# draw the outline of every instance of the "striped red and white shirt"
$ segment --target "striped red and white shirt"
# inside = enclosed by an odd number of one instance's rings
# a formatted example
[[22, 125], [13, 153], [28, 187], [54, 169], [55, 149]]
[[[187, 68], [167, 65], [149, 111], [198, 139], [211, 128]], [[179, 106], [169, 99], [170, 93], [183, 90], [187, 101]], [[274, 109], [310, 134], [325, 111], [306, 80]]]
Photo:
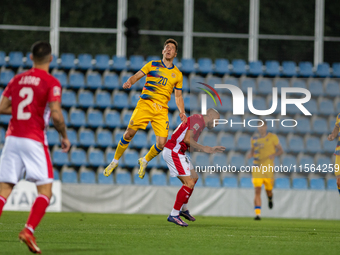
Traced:
[[166, 148], [170, 149], [174, 152], [180, 154], [185, 154], [185, 151], [188, 150], [188, 145], [183, 141], [187, 131], [192, 130], [194, 135], [193, 139], [197, 142], [200, 135], [205, 127], [205, 122], [202, 114], [194, 114], [187, 119], [187, 123], [181, 123], [176, 129], [173, 133], [171, 137], [167, 142], [165, 145]]

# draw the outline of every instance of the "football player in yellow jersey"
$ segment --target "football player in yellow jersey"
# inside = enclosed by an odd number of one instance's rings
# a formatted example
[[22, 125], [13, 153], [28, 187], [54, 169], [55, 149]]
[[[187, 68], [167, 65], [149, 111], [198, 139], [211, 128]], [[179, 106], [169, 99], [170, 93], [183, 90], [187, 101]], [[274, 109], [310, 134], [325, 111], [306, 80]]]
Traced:
[[154, 144], [146, 155], [138, 160], [139, 166], [139, 177], [144, 178], [146, 167], [149, 161], [158, 155], [162, 151], [167, 140], [169, 127], [168, 110], [168, 103], [171, 97], [173, 90], [175, 90], [175, 94], [176, 104], [179, 110], [181, 121], [186, 123], [187, 119], [184, 109], [184, 103], [182, 95], [182, 89], [183, 75], [173, 63], [173, 59], [177, 56], [178, 44], [174, 39], [167, 39], [164, 44], [164, 48], [162, 52], [163, 56], [162, 60], [150, 61], [139, 71], [127, 80], [123, 85], [124, 90], [129, 88], [145, 75], [147, 75], [146, 82], [139, 100], [135, 109], [132, 115], [128, 126], [116, 149], [114, 159], [104, 170], [104, 175], [108, 177], [118, 165], [118, 161], [128, 146], [138, 129], [145, 129], [150, 121], [156, 136], [156, 144]]
[[334, 128], [332, 132], [328, 137], [328, 141], [332, 141], [339, 136], [338, 141], [334, 154], [336, 159], [335, 158], [334, 172], [337, 179], [337, 185], [339, 193], [340, 193], [340, 173], [339, 169], [340, 165], [340, 141], [339, 130], [340, 118], [340, 114], [338, 114], [336, 120], [336, 122]]
[[[259, 121], [259, 125], [264, 124], [260, 127], [258, 127], [258, 133], [253, 136], [251, 140], [251, 150], [249, 154], [248, 152], [247, 159], [254, 157], [252, 176], [252, 180], [255, 190], [255, 196], [254, 200], [255, 208], [255, 220], [260, 220], [261, 208], [261, 189], [263, 184], [264, 184], [268, 199], [268, 205], [270, 209], [273, 207], [273, 200], [272, 202], [273, 195], [272, 191], [274, 183], [274, 174], [273, 170], [274, 164], [274, 160], [276, 156], [280, 156], [283, 152], [282, 146], [280, 145], [278, 137], [274, 134], [267, 131], [267, 122], [263, 120]], [[270, 170], [270, 166], [272, 167]]]

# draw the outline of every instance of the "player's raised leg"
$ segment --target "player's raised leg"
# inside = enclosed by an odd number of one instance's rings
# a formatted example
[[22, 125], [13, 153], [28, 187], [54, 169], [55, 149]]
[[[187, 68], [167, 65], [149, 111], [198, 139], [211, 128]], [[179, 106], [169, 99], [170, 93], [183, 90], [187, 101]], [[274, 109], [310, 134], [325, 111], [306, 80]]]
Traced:
[[114, 158], [110, 164], [104, 169], [104, 176], [108, 177], [114, 170], [115, 169], [117, 168], [119, 159], [120, 159], [123, 154], [128, 147], [130, 142], [136, 133], [138, 131], [128, 127], [123, 136], [119, 142], [115, 152]]
[[0, 184], [0, 216], [1, 216], [3, 209], [3, 208], [6, 203], [7, 199], [11, 193], [13, 189], [14, 185], [15, 184], [10, 183], [6, 183], [2, 182]]

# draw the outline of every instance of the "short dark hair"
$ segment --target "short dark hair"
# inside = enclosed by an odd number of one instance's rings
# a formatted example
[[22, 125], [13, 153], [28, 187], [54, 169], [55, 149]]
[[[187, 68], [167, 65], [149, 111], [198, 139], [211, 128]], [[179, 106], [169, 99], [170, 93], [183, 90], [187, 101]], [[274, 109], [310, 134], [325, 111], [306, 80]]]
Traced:
[[174, 44], [176, 48], [176, 53], [178, 50], [178, 45], [177, 41], [171, 38], [170, 38], [166, 40], [164, 44], [164, 48], [168, 43], [170, 43]]
[[33, 61], [38, 63], [40, 64], [47, 63], [49, 60], [49, 58], [46, 58], [50, 56], [52, 50], [49, 42], [42, 41], [38, 41], [34, 43], [31, 48], [31, 52], [33, 57]]

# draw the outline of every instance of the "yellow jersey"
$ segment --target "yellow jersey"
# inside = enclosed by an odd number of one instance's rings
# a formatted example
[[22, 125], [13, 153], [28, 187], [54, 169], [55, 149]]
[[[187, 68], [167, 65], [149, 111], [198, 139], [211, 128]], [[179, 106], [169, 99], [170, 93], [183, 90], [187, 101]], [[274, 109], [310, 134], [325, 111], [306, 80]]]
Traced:
[[[255, 166], [262, 167], [261, 171], [260, 171], [259, 175], [256, 175], [256, 177], [263, 178], [272, 178], [273, 176], [273, 170], [269, 171], [269, 166], [274, 167], [274, 160], [269, 159], [269, 156], [275, 153], [276, 151], [276, 147], [279, 143], [279, 139], [278, 139], [277, 135], [274, 134], [269, 132], [266, 136], [262, 137], [261, 138], [259, 134], [256, 134], [252, 137], [251, 142], [251, 146], [254, 150], [254, 158], [253, 165]], [[263, 166], [264, 166], [268, 167], [266, 171], [264, 171]], [[255, 176], [255, 172], [253, 170], [253, 176]]]
[[171, 97], [171, 95], [174, 89], [178, 90], [182, 90], [183, 76], [179, 69], [174, 65], [170, 68], [166, 67], [162, 60], [148, 62], [141, 70], [145, 75], [147, 75], [145, 84], [141, 95], [141, 99], [146, 99], [151, 100], [156, 103], [163, 107], [168, 108], [168, 103]]
[[[340, 155], [340, 130], [339, 128], [338, 139], [337, 145], [335, 151], [334, 155], [335, 154], [336, 155]], [[340, 112], [337, 116], [335, 125], [338, 127], [340, 127]]]

